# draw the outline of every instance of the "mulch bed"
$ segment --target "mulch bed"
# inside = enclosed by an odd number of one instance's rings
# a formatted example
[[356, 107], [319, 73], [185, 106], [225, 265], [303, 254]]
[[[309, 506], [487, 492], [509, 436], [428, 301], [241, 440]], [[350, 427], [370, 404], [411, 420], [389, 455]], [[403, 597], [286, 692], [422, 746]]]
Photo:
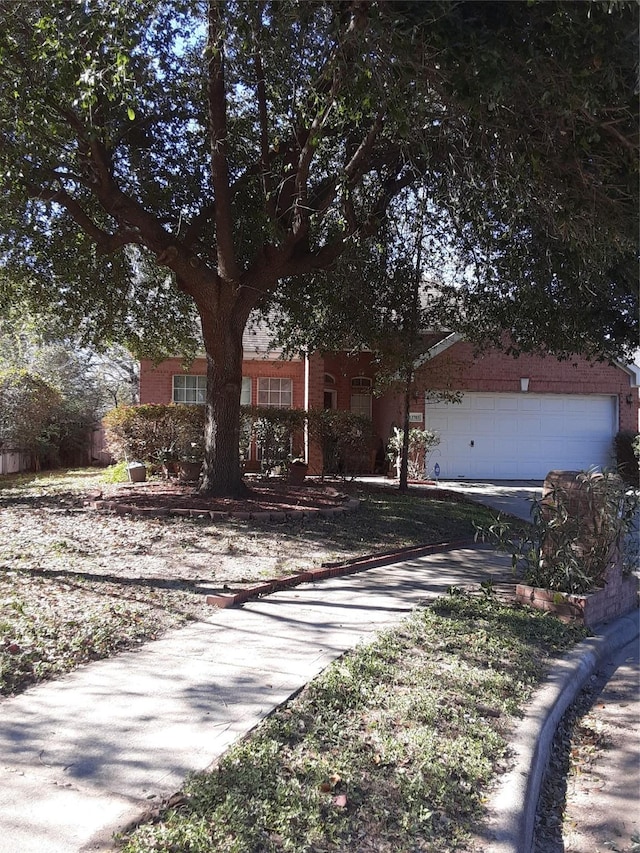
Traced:
[[195, 486], [172, 481], [152, 482], [137, 484], [122, 484], [111, 490], [106, 490], [100, 495], [93, 496], [93, 500], [106, 499], [110, 505], [117, 504], [144, 509], [186, 509], [205, 512], [235, 513], [240, 512], [290, 512], [296, 510], [327, 509], [341, 506], [350, 499], [348, 495], [328, 485], [306, 484], [298, 487], [292, 486], [285, 482], [276, 480], [251, 483], [247, 497], [242, 499], [219, 497], [206, 497], [199, 494]]

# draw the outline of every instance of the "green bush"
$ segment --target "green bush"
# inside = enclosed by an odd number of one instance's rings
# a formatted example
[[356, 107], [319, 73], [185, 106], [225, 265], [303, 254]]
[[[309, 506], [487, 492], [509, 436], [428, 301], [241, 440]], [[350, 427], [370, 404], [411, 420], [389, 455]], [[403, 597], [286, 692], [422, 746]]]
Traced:
[[534, 501], [532, 512], [532, 523], [526, 530], [516, 529], [505, 517], [498, 517], [494, 523], [486, 529], [478, 528], [476, 536], [493, 542], [502, 551], [511, 554], [513, 568], [526, 584], [563, 593], [584, 594], [602, 587], [616, 546], [623, 551], [623, 571], [626, 541], [638, 509], [637, 493], [629, 489], [616, 473], [589, 471], [577, 474], [582, 498], [579, 512], [570, 512], [567, 506], [567, 496], [562, 489], [556, 489], [539, 501]]
[[286, 466], [293, 456], [303, 456], [304, 426], [307, 412], [297, 409], [283, 409], [271, 407], [243, 407], [241, 414], [242, 419], [240, 452], [242, 457], [247, 458], [248, 449], [252, 436], [261, 449], [261, 465], [263, 473], [269, 474], [278, 467]]
[[202, 459], [204, 452], [204, 407], [185, 404], [147, 404], [138, 406], [118, 406], [105, 415], [104, 421], [107, 448], [116, 460], [139, 460], [159, 466], [182, 459]]
[[309, 435], [320, 443], [323, 453], [323, 474], [340, 474], [344, 476], [370, 471], [370, 456], [373, 444], [373, 426], [370, 418], [347, 411], [337, 410], [311, 409], [308, 413]]
[[[373, 436], [371, 419], [344, 411], [285, 409], [270, 407], [241, 407], [239, 458], [247, 458], [251, 441], [255, 440], [261, 449], [262, 471], [268, 474], [279, 466], [286, 466], [293, 457], [303, 456], [304, 428], [308, 417], [309, 435], [321, 443], [324, 458], [323, 473], [354, 474], [368, 469]], [[117, 461], [139, 460], [157, 466], [180, 460], [200, 461], [204, 455], [204, 407], [185, 404], [146, 404], [138, 406], [120, 406], [109, 411], [104, 419], [107, 448]]]
[[[413, 428], [409, 432], [408, 463], [408, 478], [413, 479], [424, 479], [426, 475], [426, 470], [429, 454], [440, 442], [440, 437], [437, 431]], [[393, 463], [399, 477], [405, 431], [396, 427], [387, 445], [388, 457]]]
[[103, 476], [103, 480], [105, 483], [112, 484], [124, 482], [128, 481], [129, 477], [128, 475], [127, 462], [123, 460], [115, 464], [108, 466], [104, 471]]
[[616, 436], [614, 440], [615, 453], [618, 473], [627, 483], [636, 488], [640, 487], [640, 470], [639, 466], [640, 452], [640, 434], [632, 431], [621, 431]]
[[9, 368], [0, 371], [0, 449], [13, 450], [20, 450], [31, 455], [35, 468], [52, 466], [58, 463], [62, 436], [60, 414], [62, 410], [62, 399], [59, 393], [45, 381], [23, 369]]

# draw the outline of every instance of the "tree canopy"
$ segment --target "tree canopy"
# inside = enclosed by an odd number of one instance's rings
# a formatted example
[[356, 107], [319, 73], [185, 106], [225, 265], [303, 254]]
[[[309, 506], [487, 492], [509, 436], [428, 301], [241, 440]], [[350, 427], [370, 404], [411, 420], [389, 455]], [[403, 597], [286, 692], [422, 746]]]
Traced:
[[[619, 355], [636, 338], [633, 311], [637, 222], [637, 99], [634, 95], [638, 8], [635, 3], [360, 2], [209, 0], [89, 0], [85, 3], [0, 1], [0, 184], [0, 306], [18, 298], [50, 306], [89, 338], [116, 338], [155, 358], [194, 346], [194, 321], [199, 318], [208, 364], [204, 491], [225, 493], [241, 491], [238, 444], [243, 329], [250, 313], [280, 287], [285, 290], [354, 256], [378, 233], [395, 198], [407, 187], [418, 184], [450, 227], [465, 274], [456, 292], [469, 327], [511, 331], [524, 344]], [[344, 288], [344, 277], [324, 275], [328, 287]]]
[[[427, 200], [427, 238], [421, 256], [423, 282], [439, 290], [441, 298], [430, 302], [430, 318], [482, 345], [507, 346], [514, 355], [523, 351], [552, 352], [561, 357], [575, 352], [594, 358], [630, 359], [638, 341], [638, 6], [624, 3], [472, 3], [452, 3], [426, 37], [436, 53], [437, 93], [443, 100], [442, 125], [447, 124], [447, 161], [415, 183]], [[389, 209], [390, 228], [340, 257], [332, 269], [286, 284], [276, 298], [287, 318], [279, 343], [288, 340], [292, 348], [313, 347], [368, 346], [375, 349], [390, 309], [397, 320], [412, 297], [410, 288], [392, 295], [399, 259], [415, 241], [419, 218], [400, 196]], [[393, 249], [399, 219], [407, 237]], [[362, 305], [371, 308], [365, 318]]]
[[137, 364], [127, 351], [116, 345], [101, 353], [81, 345], [69, 329], [65, 337], [54, 318], [32, 318], [22, 303], [0, 317], [0, 447], [29, 453], [34, 464], [50, 467], [59, 464], [72, 464], [86, 450], [91, 428], [109, 408], [120, 403], [131, 404], [137, 397]]

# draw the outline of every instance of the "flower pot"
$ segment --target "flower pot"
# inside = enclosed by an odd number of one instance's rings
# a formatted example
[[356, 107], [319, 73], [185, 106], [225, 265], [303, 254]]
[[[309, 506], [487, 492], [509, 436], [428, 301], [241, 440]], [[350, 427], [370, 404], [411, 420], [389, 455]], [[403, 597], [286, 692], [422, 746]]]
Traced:
[[180, 481], [185, 482], [195, 482], [199, 478], [203, 463], [200, 461], [180, 461], [178, 464], [178, 476]]
[[303, 484], [308, 470], [308, 465], [305, 463], [299, 462], [295, 462], [290, 465], [288, 473], [288, 481], [290, 485], [298, 486]]
[[144, 464], [139, 462], [132, 462], [127, 467], [128, 476], [131, 483], [135, 483], [146, 482], [146, 468]]

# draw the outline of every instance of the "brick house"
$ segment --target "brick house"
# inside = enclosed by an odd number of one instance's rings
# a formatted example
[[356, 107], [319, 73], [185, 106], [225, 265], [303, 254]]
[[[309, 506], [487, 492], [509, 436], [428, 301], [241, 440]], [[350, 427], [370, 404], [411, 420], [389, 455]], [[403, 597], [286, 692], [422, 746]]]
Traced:
[[[452, 334], [434, 335], [417, 372], [411, 415], [413, 425], [438, 430], [441, 441], [427, 462], [432, 469], [437, 462], [441, 479], [542, 479], [552, 469], [583, 470], [595, 465], [609, 467], [613, 463], [612, 442], [618, 430], [638, 430], [638, 367], [590, 362], [576, 356], [562, 362], [552, 356], [521, 355], [517, 360], [494, 349], [477, 357], [471, 345]], [[397, 392], [375, 393], [377, 368], [371, 355], [365, 352], [352, 357], [344, 353], [315, 353], [306, 358], [283, 359], [281, 351], [269, 347], [268, 333], [261, 328], [245, 331], [242, 404], [250, 405], [349, 410], [372, 417], [375, 439], [370, 451], [369, 474], [379, 467], [392, 428], [402, 423], [402, 398]], [[186, 371], [176, 357], [156, 365], [143, 360], [140, 366], [140, 403], [205, 402], [206, 359], [198, 357]], [[424, 391], [445, 388], [463, 393], [460, 403], [432, 402]], [[323, 463], [319, 447], [305, 447], [311, 473], [319, 473]]]

